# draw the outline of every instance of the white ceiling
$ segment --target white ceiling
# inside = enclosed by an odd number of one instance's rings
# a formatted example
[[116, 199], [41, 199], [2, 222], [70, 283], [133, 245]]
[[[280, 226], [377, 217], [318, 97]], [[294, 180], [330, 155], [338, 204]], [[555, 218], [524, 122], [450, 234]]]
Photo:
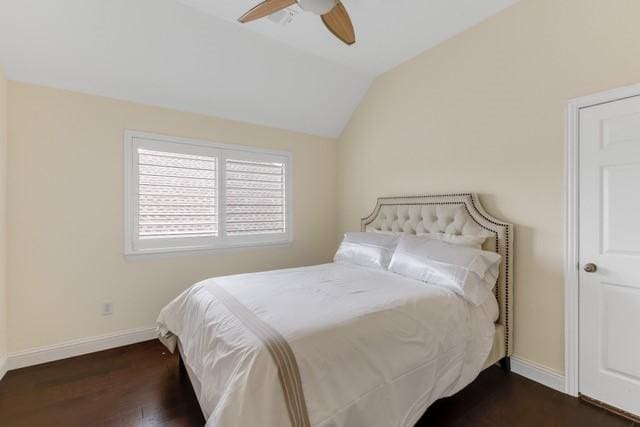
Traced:
[[482, 20], [516, 0], [344, 0], [356, 27], [358, 43], [351, 47], [344, 46], [325, 30], [318, 17], [310, 14], [299, 14], [289, 26], [282, 27], [268, 20], [242, 25], [234, 20], [260, 0], [0, 0], [0, 62], [10, 79], [55, 87], [320, 135], [335, 137], [340, 133], [376, 75]]
[[[356, 32], [357, 42], [352, 46], [347, 46], [327, 32], [319, 16], [309, 13], [301, 13], [295, 16], [290, 24], [283, 26], [266, 19], [244, 24], [248, 29], [280, 41], [289, 45], [372, 75], [377, 75], [390, 69], [462, 31], [478, 23], [517, 1], [513, 0], [342, 0], [351, 17]], [[245, 12], [263, 0], [176, 0], [210, 14], [234, 23]], [[295, 11], [301, 11], [300, 7], [294, 6]]]

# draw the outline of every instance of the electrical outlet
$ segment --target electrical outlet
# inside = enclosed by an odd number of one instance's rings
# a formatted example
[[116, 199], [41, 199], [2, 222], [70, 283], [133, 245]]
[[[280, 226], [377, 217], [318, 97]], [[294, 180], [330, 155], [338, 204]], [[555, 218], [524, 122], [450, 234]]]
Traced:
[[113, 303], [110, 301], [104, 301], [102, 305], [102, 314], [103, 316], [112, 315], [113, 313]]

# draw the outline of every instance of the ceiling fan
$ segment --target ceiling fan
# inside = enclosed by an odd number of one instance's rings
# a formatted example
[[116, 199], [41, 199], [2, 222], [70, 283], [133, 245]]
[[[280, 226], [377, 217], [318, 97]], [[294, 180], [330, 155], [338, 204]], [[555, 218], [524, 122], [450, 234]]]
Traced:
[[311, 12], [320, 16], [327, 29], [339, 39], [348, 45], [354, 44], [356, 40], [355, 33], [351, 20], [344, 6], [340, 0], [265, 0], [250, 10], [238, 19], [239, 22], [246, 23], [267, 16], [291, 6], [297, 3], [302, 10]]

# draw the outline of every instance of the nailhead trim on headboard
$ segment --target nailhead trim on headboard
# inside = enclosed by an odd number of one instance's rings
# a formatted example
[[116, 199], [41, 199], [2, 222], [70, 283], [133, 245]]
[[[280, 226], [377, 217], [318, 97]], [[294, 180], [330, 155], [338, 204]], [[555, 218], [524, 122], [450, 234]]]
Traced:
[[[513, 330], [512, 325], [513, 321], [510, 308], [511, 303], [511, 294], [513, 287], [512, 269], [513, 259], [513, 226], [490, 216], [483, 208], [476, 194], [472, 193], [456, 193], [452, 194], [432, 195], [415, 195], [392, 197], [382, 197], [378, 199], [375, 207], [369, 216], [361, 219], [361, 231], [366, 231], [367, 226], [377, 219], [383, 206], [434, 206], [463, 205], [470, 219], [484, 230], [495, 235], [495, 251], [503, 255], [504, 263], [504, 273], [501, 278], [504, 282], [503, 286], [499, 283], [495, 290], [501, 311], [500, 317], [505, 329], [505, 356], [510, 356], [512, 352], [512, 336]], [[504, 289], [504, 304], [500, 300], [500, 289]], [[500, 234], [504, 235], [504, 245], [500, 241]], [[486, 221], [483, 225], [482, 220]]]

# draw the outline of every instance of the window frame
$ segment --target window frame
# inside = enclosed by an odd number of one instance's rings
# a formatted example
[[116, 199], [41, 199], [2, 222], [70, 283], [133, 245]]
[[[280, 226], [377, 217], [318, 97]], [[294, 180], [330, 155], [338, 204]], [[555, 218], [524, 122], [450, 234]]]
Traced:
[[[269, 246], [289, 246], [293, 241], [293, 155], [290, 151], [274, 150], [243, 145], [217, 143], [203, 140], [170, 136], [131, 130], [124, 130], [124, 255], [130, 257], [161, 255], [198, 254], [236, 249], [248, 249]], [[137, 148], [145, 148], [155, 150], [170, 144], [184, 145], [185, 149], [182, 153], [216, 157], [216, 201], [218, 228], [218, 235], [214, 237], [184, 237], [161, 239], [139, 239], [137, 231], [138, 219], [138, 195]], [[225, 226], [225, 210], [226, 190], [225, 179], [227, 158], [242, 160], [283, 162], [285, 167], [284, 194], [285, 233], [241, 236], [227, 236]]]

